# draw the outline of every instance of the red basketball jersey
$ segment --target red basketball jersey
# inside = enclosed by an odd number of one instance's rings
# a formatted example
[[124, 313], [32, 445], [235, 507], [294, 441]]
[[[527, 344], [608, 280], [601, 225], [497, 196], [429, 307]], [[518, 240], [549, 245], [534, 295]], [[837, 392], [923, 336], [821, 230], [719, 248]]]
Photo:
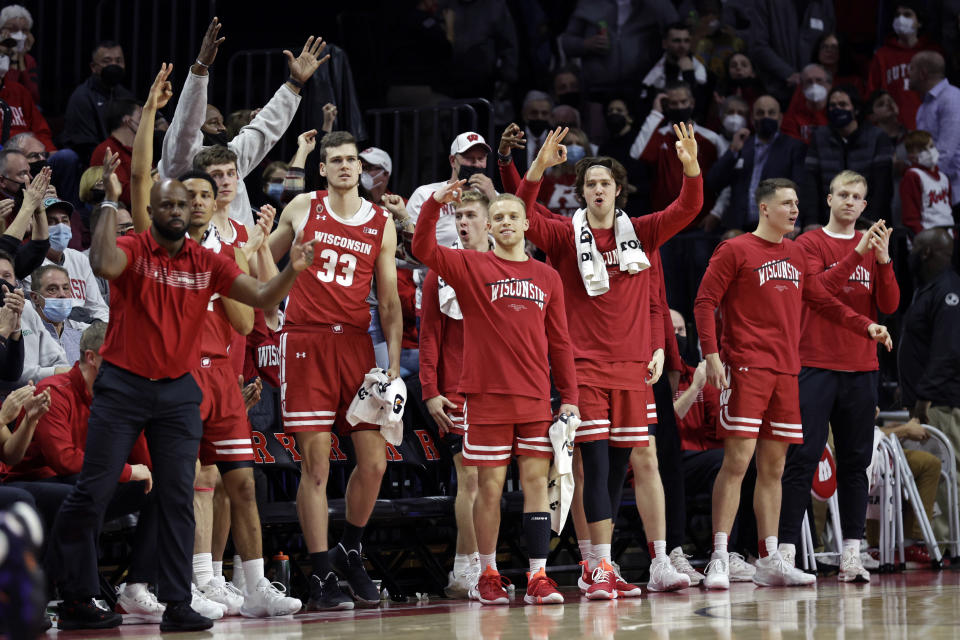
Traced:
[[249, 235], [245, 226], [241, 223], [231, 218], [230, 217], [229, 222], [234, 231], [232, 237], [228, 239], [221, 237], [222, 241], [226, 243], [241, 248], [246, 244], [249, 239]]
[[[201, 345], [201, 361], [205, 358], [226, 358], [229, 354], [229, 348], [234, 337], [238, 335], [231, 324], [225, 310], [220, 294], [214, 294], [209, 301], [206, 314], [203, 321]], [[219, 253], [235, 261], [235, 248], [229, 244], [221, 243], [219, 247], [205, 246], [208, 250]]]
[[[229, 353], [234, 370], [239, 375], [244, 373], [244, 364], [246, 337], [235, 331], [234, 330], [229, 347]], [[242, 248], [249, 241], [249, 236], [247, 228], [241, 223], [231, 218], [228, 221], [233, 230], [233, 234], [231, 238], [225, 239], [221, 235], [221, 241], [226, 244], [238, 248]]]
[[342, 218], [330, 209], [326, 190], [313, 193], [308, 212], [294, 234], [303, 231], [303, 238], [316, 237], [313, 264], [295, 282], [289, 295], [285, 324], [289, 326], [322, 324], [327, 325], [345, 324], [365, 331], [371, 322], [368, 299], [376, 261], [379, 254], [385, 225], [388, 220], [388, 212], [364, 199], [359, 210], [350, 220]]

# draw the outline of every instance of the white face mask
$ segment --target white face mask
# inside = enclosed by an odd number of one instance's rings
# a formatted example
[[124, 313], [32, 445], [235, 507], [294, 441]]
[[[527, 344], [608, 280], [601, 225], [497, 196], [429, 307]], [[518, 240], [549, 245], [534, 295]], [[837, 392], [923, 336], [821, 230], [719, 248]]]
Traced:
[[932, 169], [937, 165], [939, 158], [939, 151], [934, 147], [925, 149], [918, 154], [917, 161], [918, 164], [928, 169]]
[[10, 34], [9, 37], [13, 38], [16, 42], [16, 51], [21, 52], [25, 51], [25, 42], [27, 38], [27, 34], [22, 31], [18, 31]]
[[729, 114], [723, 118], [722, 124], [726, 132], [732, 136], [738, 131], [746, 126], [746, 120], [742, 115], [736, 114]]
[[909, 35], [916, 32], [916, 22], [911, 18], [902, 15], [896, 17], [893, 22], [893, 29], [896, 34], [901, 35]]
[[814, 83], [810, 85], [803, 90], [803, 93], [806, 99], [812, 102], [821, 102], [827, 99], [827, 88], [822, 85]]

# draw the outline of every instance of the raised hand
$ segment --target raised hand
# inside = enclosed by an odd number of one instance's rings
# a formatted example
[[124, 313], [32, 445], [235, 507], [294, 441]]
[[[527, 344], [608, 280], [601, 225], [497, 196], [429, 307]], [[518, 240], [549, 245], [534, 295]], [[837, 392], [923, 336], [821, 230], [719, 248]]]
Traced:
[[521, 149], [525, 148], [526, 142], [525, 137], [525, 133], [521, 127], [515, 123], [511, 123], [504, 131], [501, 137], [498, 149], [498, 153], [503, 156], [508, 156], [512, 149]]
[[22, 289], [17, 289], [13, 291], [9, 291], [7, 286], [4, 285], [0, 287], [0, 292], [3, 296], [3, 305], [0, 309], [0, 334], [8, 336], [20, 329], [20, 320], [25, 301]]
[[307, 82], [319, 66], [325, 62], [330, 58], [329, 54], [320, 59], [318, 56], [326, 47], [326, 43], [323, 42], [322, 38], [317, 38], [310, 36], [307, 40], [299, 56], [295, 58], [289, 50], [284, 50], [283, 53], [287, 60], [290, 73], [294, 80], [302, 84]]
[[381, 199], [381, 202], [386, 209], [393, 215], [395, 222], [405, 222], [409, 216], [406, 211], [402, 197], [396, 194], [384, 194]]
[[885, 229], [885, 225], [882, 220], [876, 222], [866, 231], [862, 235], [854, 250], [861, 255], [864, 255], [870, 251], [874, 250], [879, 243]]
[[334, 123], [338, 114], [337, 107], [331, 103], [327, 103], [322, 107], [323, 119], [322, 130], [328, 133], [332, 131]]
[[30, 383], [10, 393], [0, 406], [0, 425], [5, 425], [14, 421], [19, 415], [26, 402], [34, 396], [35, 387], [31, 381]]
[[692, 177], [699, 175], [700, 169], [697, 157], [698, 146], [695, 138], [694, 127], [692, 123], [682, 123], [672, 125], [678, 139], [675, 145], [678, 158], [683, 165], [685, 175]]
[[303, 240], [303, 232], [301, 229], [297, 234], [289, 255], [289, 262], [294, 271], [298, 272], [302, 271], [312, 264], [314, 257], [314, 244], [318, 241], [315, 237], [306, 241]]
[[541, 164], [544, 168], [548, 168], [562, 164], [567, 160], [567, 150], [565, 145], [560, 144], [569, 131], [569, 127], [563, 128], [558, 127], [549, 133], [538, 153], [536, 161]]
[[115, 173], [120, 164], [120, 158], [118, 153], [113, 153], [109, 147], [107, 147], [104, 155], [102, 179], [104, 187], [106, 199], [116, 202], [120, 196], [122, 188], [118, 178]]
[[200, 51], [197, 58], [198, 62], [207, 67], [211, 66], [214, 62], [220, 45], [225, 41], [225, 37], [218, 37], [222, 25], [217, 17], [214, 17], [207, 29], [202, 41]]
[[442, 205], [456, 202], [460, 203], [464, 185], [467, 180], [458, 180], [451, 183], [447, 183], [433, 193], [433, 198]]
[[880, 232], [875, 239], [873, 250], [874, 249], [876, 260], [881, 263], [888, 263], [891, 259], [889, 252], [889, 244], [893, 231], [893, 227], [887, 228], [884, 220], [879, 220]]
[[312, 129], [302, 133], [297, 138], [298, 150], [302, 151], [306, 154], [312, 153], [316, 146], [316, 137], [318, 133], [316, 129]]
[[149, 109], [156, 110], [164, 107], [172, 97], [173, 93], [172, 84], [168, 79], [173, 69], [173, 64], [162, 63], [161, 69], [157, 74], [149, 90], [147, 99], [144, 105], [144, 109]]
[[23, 205], [27, 210], [31, 210], [35, 208], [44, 200], [47, 190], [50, 185], [52, 171], [50, 167], [44, 167], [33, 179], [31, 183], [24, 191]]
[[28, 397], [23, 404], [23, 408], [25, 412], [25, 419], [30, 420], [37, 420], [49, 411], [51, 399], [49, 387], [41, 393]]
[[869, 336], [875, 341], [885, 346], [888, 351], [892, 351], [892, 339], [888, 331], [886, 326], [873, 323], [871, 323], [867, 329]]

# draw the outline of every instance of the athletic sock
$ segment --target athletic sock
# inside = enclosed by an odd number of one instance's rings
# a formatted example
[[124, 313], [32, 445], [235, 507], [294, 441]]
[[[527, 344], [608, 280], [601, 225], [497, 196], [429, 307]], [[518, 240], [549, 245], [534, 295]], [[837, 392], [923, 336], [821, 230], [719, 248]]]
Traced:
[[496, 556], [495, 552], [491, 554], [484, 554], [480, 553], [479, 556], [481, 571], [485, 571], [489, 566], [493, 571], [497, 571]]
[[855, 555], [859, 555], [860, 551], [860, 545], [861, 541], [858, 539], [843, 539], [843, 549], [844, 553], [851, 551]]
[[778, 552], [778, 540], [776, 536], [769, 536], [759, 542], [758, 549], [761, 559]]
[[193, 556], [193, 567], [194, 581], [199, 588], [207, 585], [213, 577], [212, 557], [212, 553], [200, 553]]
[[541, 569], [545, 570], [546, 562], [546, 558], [540, 558], [536, 559], [532, 558], [529, 560], [530, 576], [534, 575]]
[[348, 522], [345, 522], [341, 543], [346, 551], [360, 550], [361, 538], [363, 533], [364, 527], [354, 525]]
[[666, 540], [656, 540], [653, 542], [654, 554], [652, 557], [660, 559], [667, 557], [666, 550]]
[[480, 565], [480, 559], [479, 552], [474, 552], [468, 555], [470, 564], [470, 567], [474, 569], [479, 568], [482, 570], [482, 567]]
[[581, 555], [583, 561], [587, 562], [587, 566], [590, 567], [594, 563], [593, 556], [593, 550], [591, 540], [588, 539], [584, 540], [578, 540], [578, 545]]
[[232, 578], [232, 582], [236, 585], [243, 581], [244, 575], [243, 576], [242, 561], [240, 554], [234, 554], [233, 559], [232, 565], [233, 569]]
[[244, 578], [244, 583], [245, 591], [249, 593], [254, 591], [258, 583], [264, 576], [264, 562], [263, 557], [251, 560], [243, 561], [241, 566]]
[[728, 542], [728, 534], [725, 532], [714, 532], [714, 544], [713, 548], [714, 552], [717, 552], [725, 554], [728, 552], [727, 546]]
[[219, 561], [212, 561], [212, 565], [213, 577], [223, 577], [223, 560]]
[[598, 544], [593, 546], [593, 556], [595, 564], [598, 565], [602, 560], [606, 560], [609, 564], [611, 560], [611, 544]]
[[456, 554], [453, 569], [454, 576], [457, 576], [466, 571], [470, 566], [470, 556], [466, 554]]
[[544, 564], [549, 553], [550, 527], [551, 523], [550, 514], [546, 512], [523, 513], [523, 526], [528, 554], [532, 567], [535, 560], [543, 560]]
[[[329, 560], [327, 550], [315, 553], [309, 553], [312, 567], [312, 573], [322, 579], [324, 579], [332, 570]], [[245, 583], [248, 579], [246, 575], [244, 575]]]

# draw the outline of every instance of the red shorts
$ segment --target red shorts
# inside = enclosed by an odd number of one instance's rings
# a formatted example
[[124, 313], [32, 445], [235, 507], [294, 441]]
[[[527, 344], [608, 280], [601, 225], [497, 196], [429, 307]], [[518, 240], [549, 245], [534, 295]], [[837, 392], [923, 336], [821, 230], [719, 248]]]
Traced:
[[471, 424], [467, 425], [463, 443], [463, 464], [467, 466], [504, 466], [509, 464], [512, 455], [546, 458], [553, 458], [553, 449], [548, 435], [551, 424], [548, 420], [516, 424]]
[[351, 426], [345, 419], [350, 403], [363, 382], [365, 374], [376, 365], [372, 343], [368, 333], [343, 325], [327, 326], [319, 325], [314, 328], [305, 329], [299, 326], [294, 330], [286, 330], [280, 337], [280, 365], [281, 411], [284, 431], [288, 433], [302, 431], [331, 432], [334, 426], [341, 435], [357, 431], [381, 429], [378, 425], [363, 423]]
[[728, 437], [759, 438], [797, 444], [803, 443], [803, 437], [798, 388], [798, 376], [778, 373], [767, 369], [727, 366], [729, 388], [721, 391], [720, 398], [721, 409], [717, 434], [720, 439]]
[[452, 403], [458, 406], [453, 409], [447, 409], [446, 412], [450, 418], [454, 426], [448, 431], [451, 435], [463, 437], [465, 433], [464, 410], [465, 397], [457, 392], [452, 392], [443, 395]]
[[582, 420], [576, 432], [575, 443], [579, 443], [600, 440], [609, 440], [609, 446], [622, 448], [645, 447], [649, 445], [648, 424], [656, 422], [656, 411], [651, 388], [644, 384], [641, 388], [629, 390], [617, 389], [605, 389], [592, 386], [579, 386], [579, 407]]
[[191, 372], [203, 394], [200, 410], [203, 429], [198, 458], [203, 466], [217, 462], [254, 460], [250, 426], [238, 381], [238, 377], [229, 359], [214, 359], [202, 358], [201, 367]]

